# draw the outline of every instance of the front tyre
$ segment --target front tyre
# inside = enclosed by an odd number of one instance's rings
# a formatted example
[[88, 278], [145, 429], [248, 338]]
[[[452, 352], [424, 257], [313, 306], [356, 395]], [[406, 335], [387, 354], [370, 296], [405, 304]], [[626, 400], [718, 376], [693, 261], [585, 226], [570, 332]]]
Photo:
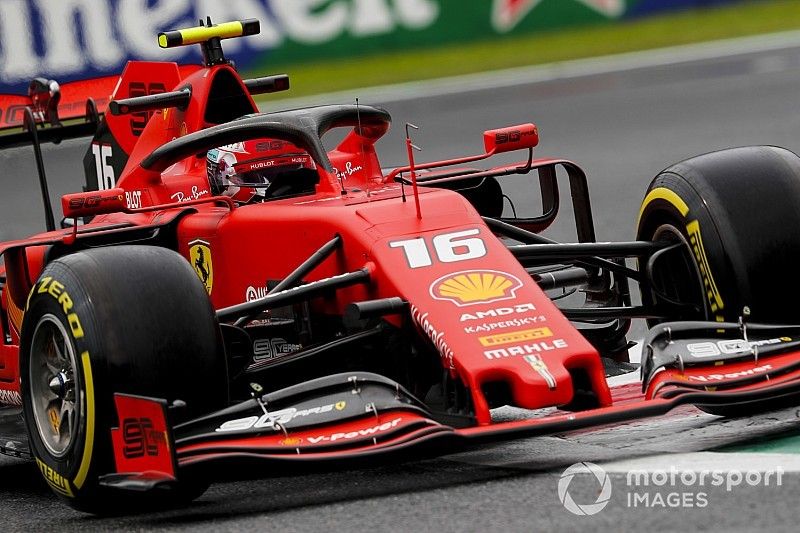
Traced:
[[[661, 172], [651, 183], [641, 208], [636, 238], [675, 245], [647, 264], [651, 286], [642, 290], [643, 303], [670, 306], [677, 310], [670, 319], [704, 320], [736, 322], [748, 307], [753, 322], [774, 323], [800, 323], [800, 286], [797, 282], [797, 261], [800, 245], [800, 158], [789, 150], [764, 145], [725, 150], [702, 155], [674, 165]], [[792, 404], [793, 399], [783, 399], [728, 406], [697, 406], [708, 413], [728, 416], [742, 416]]]
[[[56, 260], [47, 265], [31, 292], [22, 329], [20, 368], [23, 407], [30, 443], [38, 468], [53, 491], [73, 508], [94, 513], [112, 513], [135, 510], [135, 505], [150, 506], [149, 497], [133, 498], [98, 484], [100, 475], [115, 472], [109, 428], [118, 425], [113, 400], [114, 392], [129, 393], [187, 402], [185, 411], [177, 414], [179, 419], [221, 408], [227, 403], [227, 373], [215, 316], [204, 287], [187, 262], [174, 252], [162, 248], [139, 246], [121, 246], [79, 252]], [[195, 490], [179, 490], [158, 497], [159, 504], [176, 503], [202, 493]]]
[[637, 239], [667, 242], [676, 246], [653, 263], [651, 274], [654, 290], [643, 290], [642, 299], [647, 303], [680, 302], [696, 309], [673, 318], [736, 322], [742, 314], [744, 307], [749, 307], [754, 322], [779, 323], [800, 323], [800, 308], [796, 303], [800, 296], [800, 285], [796, 282], [797, 258], [800, 244], [800, 158], [789, 150], [765, 145], [724, 150], [699, 156], [674, 165], [661, 172], [650, 185], [640, 211]]

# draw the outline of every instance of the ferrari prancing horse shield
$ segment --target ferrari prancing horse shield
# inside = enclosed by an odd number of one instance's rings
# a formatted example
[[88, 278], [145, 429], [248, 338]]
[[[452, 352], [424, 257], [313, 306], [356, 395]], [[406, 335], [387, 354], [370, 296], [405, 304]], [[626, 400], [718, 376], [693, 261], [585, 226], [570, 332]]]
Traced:
[[209, 243], [201, 240], [196, 240], [189, 243], [190, 247], [190, 262], [195, 271], [204, 285], [208, 293], [211, 294], [213, 286], [213, 263]]

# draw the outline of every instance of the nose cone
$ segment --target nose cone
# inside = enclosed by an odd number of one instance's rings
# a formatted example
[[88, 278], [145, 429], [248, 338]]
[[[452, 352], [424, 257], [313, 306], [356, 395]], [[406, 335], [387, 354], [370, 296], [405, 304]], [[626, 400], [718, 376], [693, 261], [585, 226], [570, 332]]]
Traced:
[[611, 400], [599, 354], [569, 322], [505, 246], [489, 229], [462, 197], [449, 191], [432, 191], [420, 196], [423, 213], [429, 213], [421, 219], [396, 220], [383, 218], [375, 206], [362, 208], [358, 214], [373, 224], [370, 230], [374, 235], [385, 230], [388, 234], [371, 248], [375, 264], [387, 266], [380, 271], [386, 296], [400, 296], [410, 304], [412, 318], [422, 337], [429, 339], [440, 355], [443, 367], [459, 378], [470, 391], [477, 421], [482, 424], [492, 423], [486, 393], [500, 390], [497, 399], [523, 408], [534, 409], [569, 404], [575, 393], [574, 376], [581, 375], [580, 389], [591, 389], [601, 405], [610, 405]]
[[444, 364], [457, 374], [470, 390], [479, 422], [490, 423], [489, 405], [504, 401], [521, 408], [534, 409], [570, 404], [575, 394], [574, 376], [582, 372], [589, 380], [579, 388], [590, 388], [598, 398], [600, 405], [610, 404], [610, 399], [599, 354], [559, 311], [545, 294], [516, 262], [491, 269], [482, 268], [460, 271], [438, 277], [420, 287], [416, 285], [406, 295], [407, 301], [425, 303], [412, 305], [412, 318], [421, 330], [433, 343], [443, 358]]

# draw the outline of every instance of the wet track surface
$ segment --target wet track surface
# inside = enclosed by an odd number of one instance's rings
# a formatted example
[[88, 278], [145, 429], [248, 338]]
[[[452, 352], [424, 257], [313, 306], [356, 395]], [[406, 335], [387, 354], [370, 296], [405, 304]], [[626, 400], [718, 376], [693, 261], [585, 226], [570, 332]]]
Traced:
[[[454, 457], [354, 471], [283, 475], [261, 481], [217, 483], [192, 507], [152, 515], [117, 518], [91, 518], [70, 510], [54, 501], [32, 464], [0, 457], [0, 506], [3, 531], [112, 529], [271, 530], [287, 531], [332, 530], [461, 530], [506, 529], [514, 531], [565, 529], [751, 529], [757, 525], [766, 529], [795, 530], [800, 476], [787, 470], [780, 487], [708, 488], [708, 505], [701, 508], [630, 508], [624, 491], [616, 489], [607, 508], [594, 517], [574, 517], [560, 504], [556, 488], [563, 468], [577, 461], [605, 461], [711, 449], [750, 434], [797, 428], [798, 412], [791, 409], [752, 420], [725, 422], [693, 411], [681, 413], [687, 416], [574, 436], [531, 439]], [[394, 115], [395, 128], [379, 146], [384, 165], [403, 164], [402, 124], [408, 120], [422, 127], [414, 141], [423, 147], [422, 160], [480, 152], [482, 130], [527, 121], [537, 122], [542, 140], [536, 156], [570, 158], [587, 169], [598, 239], [633, 239], [636, 215], [647, 183], [660, 169], [692, 155], [731, 146], [768, 143], [800, 151], [800, 48], [785, 50], [497, 89], [384, 104]], [[41, 228], [41, 210], [32, 159], [21, 149], [1, 154], [0, 207], [3, 217], [0, 239], [19, 237]], [[48, 152], [48, 168], [53, 196], [80, 188], [83, 144], [69, 143]], [[570, 225], [562, 222], [549, 233], [551, 237], [571, 241]], [[584, 487], [591, 500], [598, 486], [575, 482], [576, 500]], [[612, 484], [618, 488], [624, 474], [611, 474]]]

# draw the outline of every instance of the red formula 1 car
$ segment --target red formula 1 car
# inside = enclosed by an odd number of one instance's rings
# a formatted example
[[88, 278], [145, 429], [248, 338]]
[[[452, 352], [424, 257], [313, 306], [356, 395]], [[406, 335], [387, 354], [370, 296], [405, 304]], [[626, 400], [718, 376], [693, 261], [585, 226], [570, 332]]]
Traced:
[[[782, 325], [800, 321], [794, 272], [800, 241], [800, 158], [773, 146], [740, 148], [696, 157], [662, 171], [650, 185], [641, 208], [636, 242], [596, 243], [585, 174], [568, 160], [532, 158], [539, 134], [531, 123], [484, 132], [485, 154], [416, 165], [410, 139], [408, 167], [383, 170], [373, 145], [391, 125], [387, 111], [363, 105], [324, 106], [259, 114], [251, 95], [289, 88], [286, 76], [242, 80], [222, 52], [221, 40], [259, 31], [255, 20], [162, 33], [161, 46], [200, 44], [205, 64], [183, 68], [171, 63], [130, 62], [121, 77], [64, 85], [37, 79], [27, 97], [1, 97], [5, 130], [0, 146], [33, 145], [39, 166], [49, 232], [1, 244], [0, 401], [23, 414], [24, 426], [0, 425], [0, 452], [34, 459], [52, 490], [76, 508], [93, 512], [197, 497], [219, 473], [323, 463], [442, 453], [495, 441], [560, 432], [664, 413], [688, 403], [715, 414], [739, 415], [797, 402], [800, 391], [800, 326]], [[62, 229], [56, 229], [42, 166], [41, 143], [93, 135], [86, 159], [87, 191], [64, 196]], [[652, 324], [642, 354], [640, 394], [612, 395], [606, 376], [628, 366], [626, 333], [633, 318], [646, 318]], [[540, 235], [560, 214], [559, 171], [568, 180], [578, 242], [558, 244]], [[509, 176], [526, 176], [541, 201], [539, 213], [517, 213], [506, 187]], [[516, 149], [527, 153], [523, 162], [482, 169], [464, 166]], [[492, 408], [505, 405], [539, 411], [526, 420], [493, 423]], [[349, 130], [337, 147], [326, 151], [320, 137], [336, 127]], [[641, 304], [632, 304], [629, 280], [641, 288]]]

